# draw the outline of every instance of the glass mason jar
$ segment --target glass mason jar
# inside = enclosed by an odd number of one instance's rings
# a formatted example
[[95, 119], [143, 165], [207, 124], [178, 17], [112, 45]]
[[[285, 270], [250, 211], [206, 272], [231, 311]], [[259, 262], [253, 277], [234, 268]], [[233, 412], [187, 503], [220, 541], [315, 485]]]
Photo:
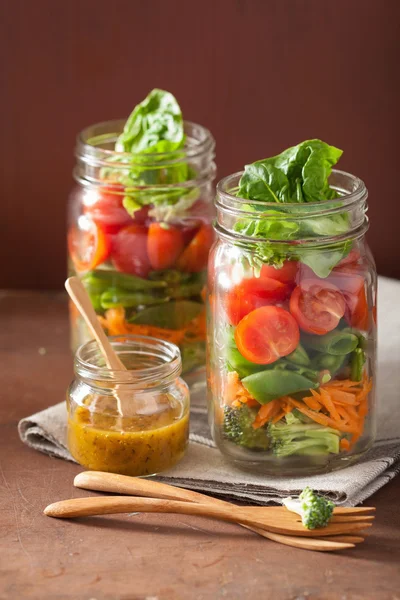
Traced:
[[367, 191], [363, 181], [350, 174], [334, 169], [329, 183], [339, 196], [335, 199], [317, 203], [297, 204], [274, 204], [242, 199], [236, 196], [242, 172], [226, 177], [217, 186], [217, 241], [210, 253], [209, 274], [208, 396], [210, 424], [215, 441], [223, 454], [240, 465], [255, 468], [271, 474], [325, 472], [348, 465], [360, 457], [373, 443], [375, 428], [376, 273], [374, 261], [365, 240], [368, 223], [366, 212]]
[[[184, 370], [188, 371], [205, 363], [205, 314], [204, 301], [208, 252], [213, 240], [213, 180], [215, 176], [214, 139], [208, 130], [197, 124], [185, 122], [186, 143], [183, 149], [167, 154], [133, 154], [114, 151], [114, 145], [124, 126], [124, 121], [110, 121], [88, 127], [78, 136], [74, 174], [77, 185], [70, 196], [68, 226], [69, 273], [78, 275], [86, 287], [103, 327], [109, 335], [134, 334], [154, 336], [177, 344], [181, 350]], [[90, 338], [86, 326], [72, 305], [70, 310], [73, 350]]]
[[72, 456], [85, 468], [134, 476], [152, 475], [170, 468], [182, 458], [187, 447], [189, 432], [189, 392], [186, 383], [179, 377], [182, 369], [180, 350], [171, 343], [145, 336], [112, 336], [111, 344], [129, 372], [112, 370], [105, 366], [105, 362], [96, 342], [92, 341], [80, 347], [76, 353], [74, 364], [75, 378], [67, 391], [68, 425], [68, 446]]

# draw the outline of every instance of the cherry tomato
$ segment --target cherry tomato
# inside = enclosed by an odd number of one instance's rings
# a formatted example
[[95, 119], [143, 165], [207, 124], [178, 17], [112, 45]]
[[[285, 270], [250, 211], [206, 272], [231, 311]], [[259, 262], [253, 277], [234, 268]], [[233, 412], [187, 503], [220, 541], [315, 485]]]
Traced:
[[112, 262], [117, 269], [125, 273], [132, 274], [142, 277], [147, 277], [150, 270], [151, 266], [147, 250], [147, 240], [148, 230], [144, 225], [138, 224], [133, 224], [120, 230], [114, 238], [112, 252]]
[[279, 307], [273, 306], [264, 306], [251, 312], [240, 321], [235, 330], [235, 339], [237, 347], [243, 357], [252, 362], [258, 364], [269, 364], [274, 362], [280, 358], [289, 354], [295, 350], [299, 343], [300, 337], [299, 327], [292, 315], [287, 311]]
[[303, 281], [296, 287], [291, 296], [290, 301], [290, 311], [293, 316], [302, 330], [306, 332], [321, 335], [325, 334], [335, 329], [345, 312], [346, 306], [345, 300], [339, 289], [334, 285], [329, 283], [324, 280], [312, 279], [308, 279]]
[[68, 233], [68, 243], [69, 253], [76, 270], [80, 272], [92, 270], [107, 260], [110, 254], [111, 248], [111, 239], [106, 233], [102, 227], [87, 218], [82, 216], [84, 228], [79, 228], [76, 226], [71, 227]]
[[230, 323], [236, 325], [248, 314], [252, 311], [263, 306], [276, 303], [285, 300], [288, 296], [290, 292], [288, 286], [279, 281], [265, 277], [257, 278], [253, 277], [248, 279], [244, 279], [229, 292], [226, 297], [225, 307]]
[[102, 187], [98, 192], [92, 190], [88, 191], [84, 197], [84, 213], [91, 217], [95, 222], [103, 228], [106, 233], [117, 233], [123, 227], [133, 222], [131, 218], [126, 210], [123, 206], [123, 196], [121, 193], [124, 188], [120, 185]]
[[198, 273], [207, 267], [208, 257], [209, 252], [214, 240], [214, 234], [212, 226], [207, 224], [203, 224], [192, 240], [180, 256], [176, 264], [177, 268], [182, 271], [192, 273]]
[[362, 276], [350, 271], [338, 271], [334, 270], [327, 279], [340, 290], [344, 297], [346, 304], [345, 317], [350, 326], [356, 328], [363, 330], [368, 329], [369, 320], [368, 315], [368, 305], [365, 288], [365, 280]]
[[152, 223], [149, 228], [147, 240], [147, 251], [151, 266], [154, 270], [167, 269], [172, 267], [182, 252], [184, 247], [183, 235], [180, 229], [175, 226], [157, 223]]
[[260, 277], [266, 277], [274, 279], [283, 283], [289, 284], [293, 284], [295, 281], [298, 269], [298, 261], [285, 261], [282, 267], [278, 269], [272, 266], [265, 265], [261, 268]]
[[342, 259], [336, 266], [333, 270], [336, 271], [344, 271], [353, 272], [358, 270], [361, 258], [360, 252], [356, 249], [352, 249], [347, 256]]

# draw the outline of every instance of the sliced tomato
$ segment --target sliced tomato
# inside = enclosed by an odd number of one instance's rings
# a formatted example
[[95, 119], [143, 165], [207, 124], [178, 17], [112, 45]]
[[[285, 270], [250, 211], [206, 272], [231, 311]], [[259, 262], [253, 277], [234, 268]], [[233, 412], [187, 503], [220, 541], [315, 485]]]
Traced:
[[346, 304], [345, 318], [351, 327], [357, 328], [363, 330], [368, 329], [369, 320], [368, 315], [368, 305], [365, 288], [365, 280], [362, 276], [350, 271], [340, 271], [333, 270], [329, 276], [328, 280], [340, 290], [344, 297]]
[[290, 301], [290, 311], [301, 329], [306, 332], [322, 335], [327, 333], [335, 328], [345, 313], [346, 305], [344, 297], [338, 288], [334, 285], [329, 283], [324, 280], [312, 279], [308, 279], [303, 281], [296, 287], [291, 296]]
[[114, 186], [106, 186], [98, 190], [90, 190], [86, 192], [83, 201], [84, 213], [89, 216], [99, 225], [103, 228], [106, 233], [117, 233], [123, 227], [133, 222], [123, 205], [123, 186], [117, 184]]
[[107, 234], [102, 227], [85, 217], [81, 217], [79, 223], [82, 227], [74, 226], [69, 229], [68, 236], [68, 247], [70, 256], [75, 268], [79, 272], [93, 270], [108, 259], [111, 251], [111, 239]]
[[192, 273], [198, 273], [207, 267], [208, 257], [209, 252], [214, 240], [214, 234], [212, 226], [204, 223], [180, 256], [176, 264], [176, 266], [179, 270]]
[[117, 269], [122, 272], [136, 275], [140, 277], [146, 277], [151, 269], [151, 265], [147, 250], [147, 243], [148, 229], [144, 225], [138, 224], [133, 224], [120, 230], [114, 237], [112, 251], [112, 262]]
[[278, 269], [273, 266], [265, 265], [261, 268], [260, 277], [265, 277], [274, 279], [287, 284], [292, 284], [295, 282], [298, 269], [298, 261], [285, 261], [282, 267]]
[[273, 306], [264, 306], [251, 312], [240, 321], [235, 330], [235, 339], [237, 347], [242, 356], [253, 363], [260, 364], [269, 364], [274, 362], [280, 358], [289, 354], [295, 350], [299, 343], [300, 337], [299, 327], [292, 315], [287, 311], [279, 307]]
[[149, 228], [147, 240], [147, 251], [151, 266], [155, 270], [171, 268], [175, 263], [182, 252], [184, 247], [184, 240], [182, 232], [180, 229], [172, 225], [161, 223], [152, 223]]
[[230, 291], [226, 294], [225, 309], [229, 320], [231, 324], [236, 325], [248, 314], [255, 309], [268, 305], [283, 301], [287, 298], [290, 292], [290, 288], [285, 284], [279, 281], [265, 277], [257, 278], [254, 277], [243, 280]]

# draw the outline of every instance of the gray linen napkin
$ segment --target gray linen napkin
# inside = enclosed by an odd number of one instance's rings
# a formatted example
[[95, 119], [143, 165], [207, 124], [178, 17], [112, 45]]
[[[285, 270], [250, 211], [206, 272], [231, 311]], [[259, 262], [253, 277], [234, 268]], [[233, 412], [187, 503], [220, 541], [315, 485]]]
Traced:
[[[214, 446], [208, 429], [203, 387], [192, 395], [190, 443], [188, 453], [178, 465], [158, 479], [164, 482], [228, 498], [262, 504], [277, 502], [285, 496], [297, 494], [307, 485], [331, 498], [338, 504], [355, 505], [363, 501], [392, 479], [400, 470], [400, 315], [398, 309], [400, 297], [400, 282], [380, 277], [379, 284], [379, 360], [377, 402], [378, 406], [378, 431], [376, 444], [358, 464], [333, 473], [303, 477], [273, 477], [240, 470], [226, 461]], [[21, 420], [18, 427], [21, 440], [32, 448], [59, 458], [73, 460], [66, 447], [66, 409], [64, 402]]]

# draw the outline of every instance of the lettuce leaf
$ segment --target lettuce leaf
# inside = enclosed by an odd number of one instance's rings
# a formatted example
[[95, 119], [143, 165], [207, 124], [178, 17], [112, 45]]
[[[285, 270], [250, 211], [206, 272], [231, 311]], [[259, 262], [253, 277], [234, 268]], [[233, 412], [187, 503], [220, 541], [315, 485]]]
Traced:
[[[305, 219], [306, 204], [339, 198], [337, 192], [329, 186], [328, 180], [334, 166], [342, 155], [342, 151], [319, 140], [309, 140], [288, 149], [276, 156], [247, 165], [239, 182], [238, 197], [260, 202], [277, 203], [276, 210], [269, 209], [264, 211], [260, 205], [245, 204], [243, 209], [250, 213], [254, 211], [254, 219], [247, 217], [238, 221], [235, 225], [235, 230], [245, 236], [266, 240], [252, 244], [247, 244], [253, 266], [260, 268], [264, 262], [280, 268], [285, 259], [298, 260], [306, 264], [320, 277], [327, 277], [334, 266], [350, 251], [351, 243], [340, 243], [320, 248], [310, 248], [301, 244], [301, 240], [306, 238], [331, 237], [347, 233], [349, 226], [349, 219], [347, 213], [338, 213], [330, 216], [311, 216]], [[300, 243], [288, 248], [283, 242], [296, 240]], [[287, 204], [293, 205], [293, 218], [290, 217], [291, 209]], [[299, 203], [303, 204], [300, 217]]]

